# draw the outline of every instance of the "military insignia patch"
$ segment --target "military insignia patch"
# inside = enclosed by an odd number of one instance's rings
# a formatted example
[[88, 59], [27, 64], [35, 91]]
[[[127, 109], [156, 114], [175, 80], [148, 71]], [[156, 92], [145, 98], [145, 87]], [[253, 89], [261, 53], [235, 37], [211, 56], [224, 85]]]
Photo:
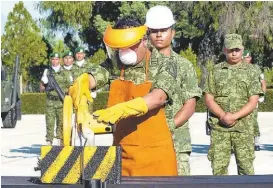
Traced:
[[177, 77], [177, 65], [173, 63], [169, 63], [166, 69], [167, 72], [176, 79]]

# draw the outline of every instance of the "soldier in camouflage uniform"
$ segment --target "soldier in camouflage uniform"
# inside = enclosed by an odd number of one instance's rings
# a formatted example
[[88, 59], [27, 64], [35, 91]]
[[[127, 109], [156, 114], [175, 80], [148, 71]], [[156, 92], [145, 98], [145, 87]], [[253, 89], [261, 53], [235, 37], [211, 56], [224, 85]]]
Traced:
[[[93, 115], [98, 116], [98, 120], [107, 122], [116, 123], [118, 120], [117, 130], [114, 136], [114, 140], [118, 140], [120, 134], [126, 134], [120, 142], [114, 142], [114, 144], [119, 144], [123, 147], [122, 162], [123, 175], [128, 176], [149, 176], [154, 175], [163, 176], [168, 176], [177, 175], [177, 165], [175, 154], [171, 133], [169, 127], [175, 128], [174, 117], [177, 112], [181, 107], [183, 99], [187, 91], [183, 91], [179, 84], [182, 84], [182, 79], [186, 76], [180, 70], [182, 64], [171, 63], [170, 58], [165, 56], [152, 46], [147, 46], [147, 39], [144, 32], [143, 38], [138, 39], [137, 43], [129, 48], [113, 52], [112, 50], [108, 53], [112, 54], [111, 59], [105, 67], [109, 68], [111, 73], [118, 77], [124, 69], [124, 75], [119, 79], [131, 81], [135, 84], [143, 85], [147, 77], [145, 73], [147, 70], [149, 81], [153, 83], [149, 93], [142, 97], [134, 98], [126, 102], [122, 102], [104, 110], [96, 111]], [[165, 133], [169, 134], [171, 142], [172, 151], [164, 152], [163, 143], [154, 147], [147, 146], [143, 148], [144, 144], [134, 143], [144, 138], [147, 145], [150, 144], [151, 140], [163, 133], [155, 133], [155, 127], [164, 121], [143, 126], [139, 125], [135, 129], [131, 123], [140, 116], [147, 113], [151, 113], [155, 110], [164, 106], [167, 129]], [[137, 29], [141, 28], [141, 24], [134, 19], [128, 18], [124, 18], [117, 21], [114, 29], [126, 31], [128, 28]], [[119, 37], [112, 36], [106, 37], [109, 32], [113, 29], [108, 29], [105, 33], [104, 39], [110, 47], [111, 40], [114, 40]], [[126, 129], [120, 128], [124, 118], [125, 123], [128, 117], [128, 125], [126, 125]], [[177, 61], [182, 60], [189, 69], [192, 69], [191, 64], [182, 58]], [[151, 53], [147, 68], [145, 63], [149, 53]], [[143, 133], [133, 140], [132, 135], [137, 135], [139, 131]], [[128, 148], [127, 142], [130, 142], [132, 150]], [[129, 161], [134, 161], [134, 165], [128, 165]], [[137, 158], [141, 155], [145, 162]], [[162, 150], [151, 154], [155, 149]], [[170, 167], [165, 167], [167, 170], [163, 172], [165, 164]], [[127, 129], [134, 129], [127, 133]], [[147, 134], [150, 135], [148, 140], [146, 138]], [[111, 89], [112, 87], [114, 82], [111, 82]], [[144, 166], [139, 167], [140, 163]], [[170, 154], [174, 156], [165, 156]], [[173, 168], [173, 171], [169, 169], [167, 168]], [[153, 127], [153, 131], [149, 129]], [[135, 152], [132, 151], [135, 147]], [[142, 148], [138, 151], [137, 148]], [[143, 154], [136, 154], [139, 152]], [[164, 158], [162, 162], [162, 157]]]
[[[188, 119], [192, 116], [195, 110], [196, 100], [201, 97], [201, 90], [198, 86], [198, 82], [195, 70], [191, 62], [174, 52], [171, 47], [171, 41], [175, 35], [173, 14], [169, 8], [164, 6], [155, 6], [148, 10], [146, 17], [146, 24], [149, 30], [149, 36], [152, 43], [160, 53], [158, 57], [158, 62], [167, 62], [170, 67], [169, 72], [176, 77], [177, 83], [181, 88], [183, 92], [174, 94], [175, 102], [171, 107], [170, 105], [166, 107], [166, 115], [170, 121], [168, 124], [173, 135], [174, 146], [175, 146], [178, 169], [178, 175], [190, 175], [190, 166], [189, 162], [190, 154], [192, 150]], [[176, 112], [177, 112], [174, 117], [169, 116]]]
[[253, 141], [253, 119], [250, 114], [255, 108], [258, 102], [259, 95], [263, 95], [259, 81], [259, 80], [252, 66], [242, 61], [243, 50], [242, 37], [236, 34], [230, 34], [225, 36], [224, 43], [224, 51], [227, 61], [216, 65], [214, 67], [207, 77], [204, 91], [206, 104], [211, 113], [209, 120], [211, 128], [211, 142], [208, 154], [208, 158], [211, 162], [214, 175], [227, 175], [231, 154], [231, 148], [233, 147], [239, 175], [253, 175], [254, 171], [253, 162], [255, 157], [254, 153]]
[[[109, 76], [109, 72], [104, 68], [101, 66], [96, 65], [87, 61], [85, 58], [85, 52], [84, 48], [80, 47], [77, 47], [74, 53], [75, 55], [76, 60], [74, 64], [73, 72], [72, 70], [73, 80], [74, 80], [79, 76], [84, 73], [86, 73], [90, 74], [89, 81], [90, 79], [90, 85], [92, 85], [95, 87], [91, 87], [91, 95], [94, 99], [96, 96], [96, 89], [100, 88], [105, 85], [108, 81]], [[89, 112], [92, 113], [93, 111], [93, 104], [89, 104]]]
[[[246, 50], [244, 50], [243, 57], [245, 62], [250, 64], [253, 65], [254, 69], [256, 72], [257, 76], [259, 79], [260, 80], [262, 89], [265, 95], [266, 89], [266, 83], [264, 77], [264, 75], [261, 70], [259, 66], [255, 64], [252, 64], [252, 59], [250, 51]], [[254, 110], [252, 114], [253, 117], [255, 122], [254, 127], [254, 137], [255, 147], [254, 145], [255, 151], [260, 151], [260, 147], [259, 142], [260, 132], [257, 117], [258, 119], [258, 104], [257, 106]], [[259, 102], [263, 102], [264, 100], [264, 96], [263, 96], [259, 98]]]
[[71, 84], [69, 74], [67, 74], [64, 70], [64, 69], [60, 64], [60, 54], [56, 52], [50, 55], [51, 66], [49, 69], [45, 69], [45, 70], [42, 77], [40, 85], [40, 91], [42, 92], [46, 90], [46, 115], [45, 113], [46, 121], [46, 140], [48, 145], [52, 145], [53, 140], [54, 136], [54, 131], [55, 123], [56, 121], [56, 137], [59, 141], [59, 143], [62, 143], [63, 123], [63, 117], [62, 119], [63, 111], [63, 105], [61, 100], [58, 96], [57, 92], [54, 90], [47, 91], [46, 89], [48, 82], [48, 75], [51, 74], [53, 75], [56, 81], [64, 93], [67, 93], [69, 85]]
[[74, 80], [73, 76], [73, 72], [78, 68], [76, 67], [78, 66], [74, 65], [74, 59], [73, 52], [71, 51], [65, 51], [63, 55], [63, 61], [64, 63], [63, 67], [65, 71], [69, 72], [70, 76], [70, 81], [71, 85], [73, 84]]

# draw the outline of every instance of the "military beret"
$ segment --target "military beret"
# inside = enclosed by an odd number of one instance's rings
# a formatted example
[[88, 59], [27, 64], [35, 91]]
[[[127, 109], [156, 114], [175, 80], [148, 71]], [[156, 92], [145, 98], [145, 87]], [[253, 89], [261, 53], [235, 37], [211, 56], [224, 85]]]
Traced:
[[57, 57], [55, 58], [60, 58], [60, 53], [56, 52], [54, 52], [50, 54], [50, 58]]
[[226, 36], [225, 34], [224, 41], [224, 47], [228, 49], [234, 49], [236, 48], [243, 49], [242, 39], [241, 35], [235, 34], [227, 34]]
[[65, 51], [63, 55], [63, 57], [68, 56], [73, 56], [73, 52], [71, 51]]
[[243, 57], [251, 57], [251, 54], [249, 50], [244, 50], [243, 55]]
[[85, 51], [83, 47], [77, 47], [75, 50], [75, 54], [79, 52], [84, 53], [85, 53]]

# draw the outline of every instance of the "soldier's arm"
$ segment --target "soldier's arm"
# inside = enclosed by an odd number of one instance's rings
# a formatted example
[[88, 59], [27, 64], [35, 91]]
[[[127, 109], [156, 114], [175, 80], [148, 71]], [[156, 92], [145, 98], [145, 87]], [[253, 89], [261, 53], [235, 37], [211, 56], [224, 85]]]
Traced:
[[153, 78], [154, 82], [153, 81], [152, 89], [150, 93], [143, 97], [146, 102], [148, 109], [151, 110], [160, 107], [164, 105], [167, 105], [172, 103], [173, 96], [179, 91], [183, 92], [182, 91], [178, 85], [175, 77], [168, 72], [168, 64], [166, 63], [161, 63], [156, 71], [157, 72]]
[[225, 115], [225, 113], [223, 109], [215, 102], [214, 97], [214, 96], [208, 93], [206, 93], [205, 96], [205, 103], [209, 110], [211, 112], [215, 115], [220, 119]]
[[47, 78], [48, 69], [45, 69], [44, 71], [41, 79], [39, 89], [40, 87], [40, 92], [44, 92], [46, 87], [45, 84], [48, 84], [48, 76]]
[[266, 91], [266, 82], [264, 76], [264, 74], [258, 66], [258, 71], [259, 81], [260, 79], [262, 89], [265, 94]]
[[40, 85], [39, 86], [40, 92], [44, 92], [45, 90], [45, 86], [43, 82], [41, 81], [40, 80]]
[[89, 75], [89, 89], [94, 89], [96, 87], [96, 83], [95, 78], [91, 75], [89, 73], [88, 77]]
[[265, 94], [266, 92], [266, 81], [265, 80], [261, 80], [262, 89]]
[[259, 96], [260, 95], [252, 95], [254, 96], [250, 96], [247, 104], [244, 106], [238, 111], [233, 114], [235, 119], [239, 119], [246, 116], [252, 112], [256, 107], [258, 102]]
[[248, 103], [244, 106], [238, 111], [234, 113], [234, 115], [236, 119], [239, 119], [246, 116], [252, 112], [256, 107], [258, 102], [259, 97], [264, 95], [264, 94], [261, 87], [260, 83], [260, 79], [254, 74], [253, 75], [249, 75], [249, 78], [251, 81], [248, 86]]
[[189, 99], [185, 102], [183, 106], [176, 114], [174, 118], [174, 120], [176, 127], [177, 128], [185, 124], [186, 120], [187, 122], [188, 120], [194, 113], [195, 112], [196, 100], [195, 98], [191, 98]]
[[143, 97], [138, 97], [132, 100], [125, 102], [117, 104], [111, 107], [104, 110], [99, 110], [93, 113], [95, 117], [96, 115], [99, 121], [109, 122], [113, 124], [119, 120], [127, 118], [131, 116], [141, 116], [147, 113], [148, 111], [162, 107], [170, 101], [175, 93], [177, 87], [176, 81], [174, 77], [167, 73], [163, 69], [162, 71], [158, 71], [154, 79], [153, 87], [149, 93]]
[[214, 97], [216, 92], [215, 83], [213, 72], [213, 71], [214, 70], [210, 71], [206, 79], [205, 87], [203, 91], [205, 98], [205, 103], [210, 112], [211, 112], [220, 119], [225, 115], [225, 113], [223, 109], [215, 102]]
[[196, 73], [193, 66], [191, 62], [184, 60], [183, 64], [184, 66], [185, 74], [183, 78], [183, 90], [185, 90], [185, 101], [182, 108], [177, 112], [174, 118], [174, 121], [177, 128], [183, 125], [194, 113], [195, 112], [196, 100], [200, 98], [202, 93], [201, 94], [201, 90], [198, 86], [198, 81]]
[[151, 92], [143, 97], [146, 103], [148, 110], [152, 110], [162, 106], [164, 105], [167, 99], [168, 98], [166, 93], [161, 89], [153, 89]]
[[92, 67], [88, 68], [87, 72], [89, 75], [89, 88], [92, 89], [96, 88], [100, 88], [105, 85], [108, 81], [109, 77], [109, 72], [104, 68], [99, 65], [92, 65]]

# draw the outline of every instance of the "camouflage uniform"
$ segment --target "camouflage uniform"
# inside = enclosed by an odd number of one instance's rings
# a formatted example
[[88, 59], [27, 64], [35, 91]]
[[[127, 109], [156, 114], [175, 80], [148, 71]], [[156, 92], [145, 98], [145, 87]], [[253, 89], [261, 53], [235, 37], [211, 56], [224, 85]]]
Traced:
[[[99, 65], [94, 64], [85, 60], [85, 61], [81, 67], [77, 65], [76, 61], [73, 66], [72, 74], [73, 80], [76, 80], [78, 76], [79, 76], [84, 73], [88, 73], [92, 75], [94, 78], [96, 82], [96, 87], [97, 89], [102, 87], [103, 86], [108, 82], [109, 76], [109, 72], [104, 68]], [[89, 104], [88, 106], [90, 114], [91, 113], [93, 112], [93, 104]]]
[[[153, 82], [153, 88], [162, 88], [168, 95], [169, 99], [165, 108], [165, 112], [170, 131], [172, 132], [174, 143], [177, 155], [178, 167], [179, 175], [190, 175], [189, 158], [191, 151], [191, 141], [188, 124], [188, 121], [183, 125], [178, 128], [175, 127], [174, 120], [174, 116], [181, 108], [185, 102], [187, 100], [194, 97], [201, 97], [201, 91], [198, 87], [196, 74], [192, 64], [189, 61], [172, 51], [170, 57], [165, 56], [153, 47], [150, 46], [152, 52], [148, 70], [149, 70], [149, 80]], [[127, 66], [122, 64], [118, 59], [118, 54], [116, 53], [112, 59], [112, 61], [108, 61], [104, 66], [112, 73], [111, 79], [117, 79], [120, 75], [120, 70], [123, 65], [126, 70], [124, 76], [125, 80], [130, 80], [137, 84], [139, 84], [145, 81], [145, 60], [135, 66]]]
[[79, 70], [76, 69], [80, 68], [76, 65], [74, 63], [71, 68], [72, 69], [66, 70], [68, 69], [64, 69], [64, 73], [65, 71], [69, 76], [70, 85], [74, 85], [73, 84], [75, 80], [76, 79], [75, 74], [74, 72]]
[[[55, 122], [56, 120], [56, 131], [57, 133], [56, 138], [58, 139], [62, 139], [63, 127], [63, 104], [58, 96], [57, 92], [55, 90], [51, 90], [53, 91], [46, 92], [46, 141], [52, 142], [54, 137], [54, 132]], [[51, 73], [54, 77], [56, 81], [64, 93], [68, 93], [68, 88], [70, 84], [70, 80], [69, 73], [68, 75], [66, 71], [65, 73], [63, 66], [62, 68], [61, 66], [58, 72], [56, 72], [50, 67], [48, 71], [48, 75], [51, 71]]]
[[[254, 137], [258, 137], [260, 136], [260, 132], [258, 122], [258, 103], [257, 106], [253, 111], [252, 113], [253, 119], [253, 120], [255, 123], [253, 124], [254, 128], [254, 134], [253, 132]], [[262, 72], [259, 66], [251, 64], [253, 67], [255, 71], [257, 77], [258, 77], [260, 81], [261, 83], [261, 79], [260, 76], [262, 73]]]
[[172, 50], [171, 49], [171, 53], [170, 57], [165, 56], [161, 53], [155, 53], [157, 56], [157, 62], [154, 64], [167, 63], [167, 70], [170, 74], [174, 76], [177, 83], [180, 88], [173, 96], [173, 101], [172, 105], [167, 105], [165, 109], [169, 127], [172, 132], [174, 144], [175, 147], [178, 166], [178, 175], [190, 175], [190, 166], [189, 161], [191, 150], [192, 152], [191, 139], [189, 129], [189, 123], [187, 120], [184, 124], [177, 128], [174, 123], [174, 115], [182, 108], [184, 103], [188, 100], [192, 98], [200, 98], [202, 93], [200, 88], [198, 86], [198, 82], [195, 70], [191, 62], [184, 58], [179, 55]]
[[[218, 118], [212, 114], [209, 119], [209, 123], [212, 129], [211, 134], [211, 143], [208, 155], [208, 158], [211, 162], [214, 175], [228, 175], [228, 169], [231, 153], [231, 149], [233, 146], [238, 168], [238, 174], [241, 175], [245, 174], [250, 175], [254, 174], [253, 161], [255, 157], [254, 155], [253, 140], [253, 125], [254, 123], [251, 114], [238, 120], [234, 126], [230, 127], [223, 125]], [[215, 101], [224, 111], [233, 113], [240, 110], [247, 103], [250, 96], [262, 94], [261, 86], [252, 66], [244, 62], [234, 65], [230, 65], [226, 62], [222, 62], [222, 63], [215, 65], [213, 69], [209, 74], [206, 81], [204, 92], [213, 95]]]

